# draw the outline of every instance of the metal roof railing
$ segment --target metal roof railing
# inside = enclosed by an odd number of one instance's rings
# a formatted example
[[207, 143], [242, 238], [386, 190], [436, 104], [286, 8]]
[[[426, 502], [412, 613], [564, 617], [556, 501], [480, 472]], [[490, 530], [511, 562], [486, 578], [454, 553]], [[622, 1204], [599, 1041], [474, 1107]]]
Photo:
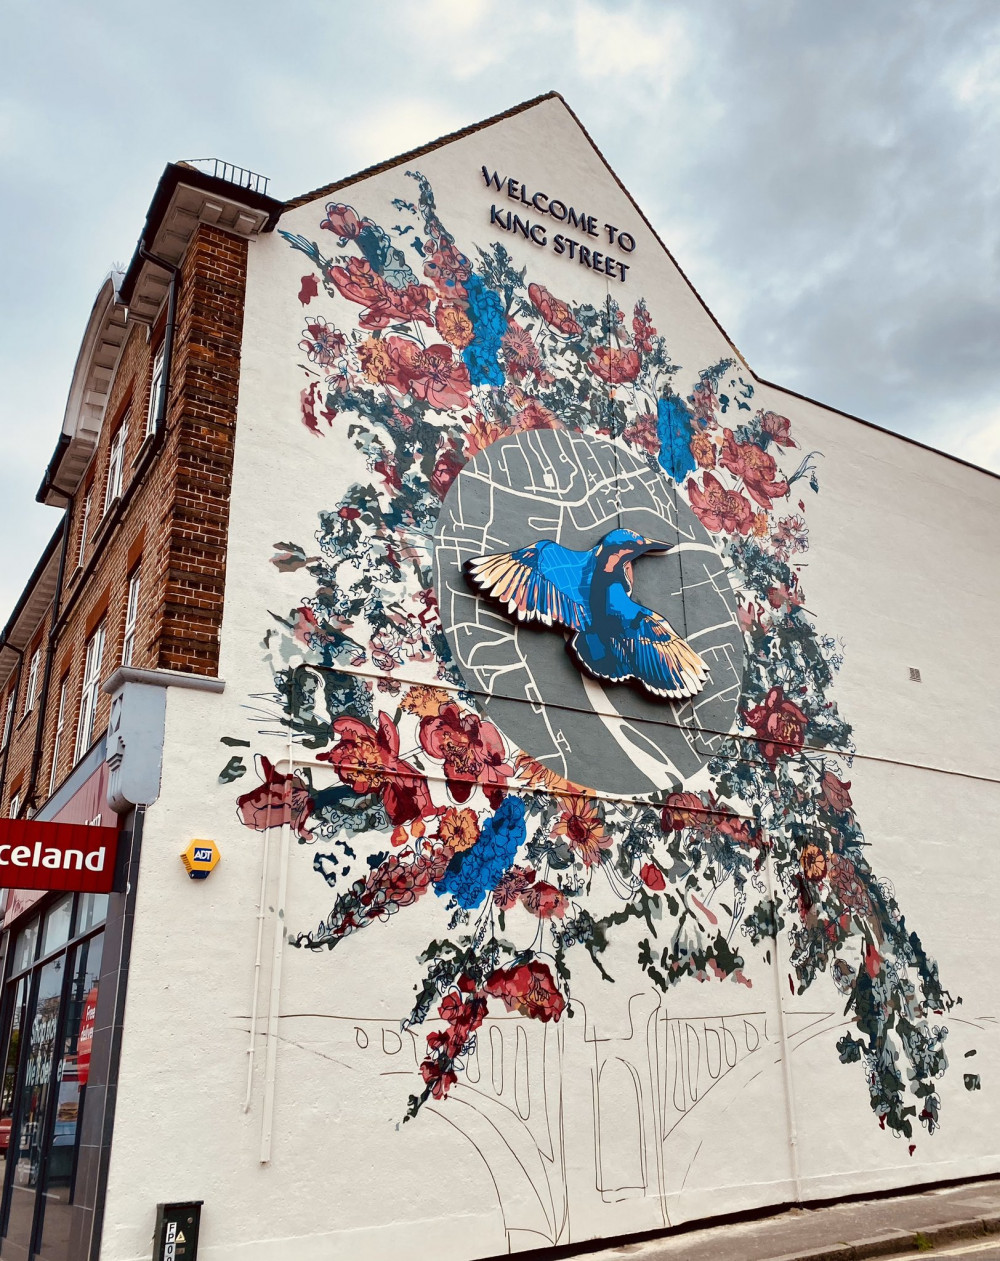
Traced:
[[266, 195], [269, 179], [259, 174], [216, 158], [186, 159], [186, 164], [216, 178], [221, 179], [259, 194]]

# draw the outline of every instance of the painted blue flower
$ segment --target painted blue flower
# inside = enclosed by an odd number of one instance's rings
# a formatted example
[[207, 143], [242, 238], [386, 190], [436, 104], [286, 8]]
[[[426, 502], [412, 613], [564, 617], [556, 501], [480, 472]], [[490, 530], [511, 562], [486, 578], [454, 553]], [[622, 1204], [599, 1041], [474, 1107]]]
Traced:
[[692, 414], [678, 396], [671, 395], [657, 402], [657, 429], [660, 442], [659, 464], [678, 483], [688, 474], [695, 470], [696, 464], [690, 448]]
[[507, 796], [493, 816], [483, 824], [479, 839], [469, 850], [455, 856], [444, 876], [435, 886], [438, 895], [452, 894], [462, 908], [471, 909], [481, 904], [487, 892], [495, 887], [503, 874], [512, 864], [517, 851], [526, 839], [525, 806], [519, 797]]
[[468, 369], [472, 384], [500, 387], [504, 384], [504, 374], [498, 359], [502, 339], [507, 330], [507, 321], [502, 303], [498, 295], [486, 286], [481, 278], [473, 274], [464, 283], [468, 300], [467, 313], [473, 325], [475, 337], [463, 352], [463, 360]]

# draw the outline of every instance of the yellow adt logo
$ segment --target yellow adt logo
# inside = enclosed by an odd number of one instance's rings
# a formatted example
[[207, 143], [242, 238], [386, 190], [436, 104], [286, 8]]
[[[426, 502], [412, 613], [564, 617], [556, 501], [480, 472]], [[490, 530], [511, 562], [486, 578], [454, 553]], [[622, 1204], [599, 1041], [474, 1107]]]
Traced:
[[193, 879], [205, 879], [211, 872], [220, 860], [220, 853], [213, 840], [197, 839], [191, 842], [188, 847], [180, 856], [189, 876]]

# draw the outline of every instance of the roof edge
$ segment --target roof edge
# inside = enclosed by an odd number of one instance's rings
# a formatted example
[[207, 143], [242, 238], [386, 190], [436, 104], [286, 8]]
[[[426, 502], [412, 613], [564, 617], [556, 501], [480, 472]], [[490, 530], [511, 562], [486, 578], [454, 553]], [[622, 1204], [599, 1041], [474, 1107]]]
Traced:
[[268, 231], [273, 227], [282, 211], [283, 203], [279, 200], [215, 176], [209, 175], [189, 165], [171, 162], [166, 165], [154, 192], [135, 251], [119, 287], [120, 300], [127, 306], [131, 305], [136, 284], [144, 263], [139, 251], [141, 246], [148, 245], [154, 240], [177, 187], [184, 184], [202, 191], [222, 195], [230, 202], [239, 202], [267, 214], [267, 221], [262, 231]]
[[[284, 202], [282, 212], [295, 209], [312, 201], [331, 194], [346, 186], [381, 173], [403, 163], [425, 155], [457, 140], [462, 139], [497, 123], [534, 107], [547, 100], [558, 99], [573, 113], [560, 93], [554, 90], [550, 90], [479, 122], [472, 124], [413, 149], [365, 168], [331, 183], [295, 197]], [[268, 231], [274, 226], [270, 224], [263, 230]]]
[[10, 643], [11, 637], [34, 589], [56, 554], [63, 532], [63, 522], [61, 519], [31, 574], [27, 580], [18, 600], [0, 635], [0, 652], [9, 647], [13, 647]]

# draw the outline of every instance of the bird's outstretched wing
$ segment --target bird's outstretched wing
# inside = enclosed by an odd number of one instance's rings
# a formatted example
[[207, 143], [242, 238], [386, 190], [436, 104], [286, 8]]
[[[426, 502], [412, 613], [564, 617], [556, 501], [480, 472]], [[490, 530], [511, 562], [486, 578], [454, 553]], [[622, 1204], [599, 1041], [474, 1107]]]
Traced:
[[538, 620], [550, 627], [555, 622], [575, 631], [584, 631], [590, 623], [589, 592], [594, 561], [593, 552], [577, 552], [547, 539], [520, 549], [469, 559], [463, 567], [467, 580], [486, 594], [505, 606], [510, 613], [522, 621]]
[[661, 614], [637, 604], [625, 597], [622, 603], [631, 607], [632, 616], [614, 624], [610, 622], [574, 637], [569, 648], [586, 670], [599, 678], [623, 682], [633, 678], [648, 692], [671, 699], [684, 699], [700, 692], [708, 675], [708, 666], [693, 648], [677, 634]]

